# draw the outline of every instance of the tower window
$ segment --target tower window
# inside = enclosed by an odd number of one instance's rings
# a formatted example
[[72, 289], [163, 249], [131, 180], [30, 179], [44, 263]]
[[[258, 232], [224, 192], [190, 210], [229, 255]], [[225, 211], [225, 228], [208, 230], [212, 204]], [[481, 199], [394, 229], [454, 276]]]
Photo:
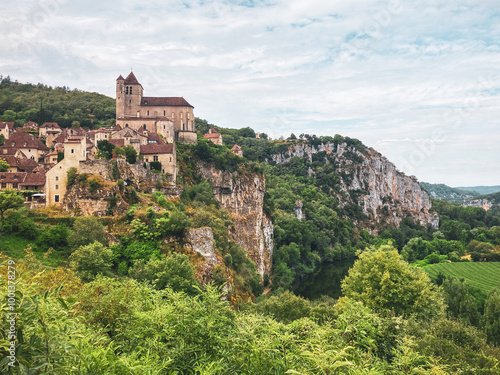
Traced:
[[54, 200], [57, 204], [59, 201], [59, 195], [55, 195], [54, 198]]
[[74, 149], [71, 149], [71, 153], [73, 154], [74, 153]]
[[127, 85], [126, 90], [126, 94], [129, 94], [129, 88]]
[[163, 116], [166, 116], [166, 110], [163, 111]]
[[147, 112], [147, 116], [149, 116], [149, 109]]
[[144, 130], [147, 130], [146, 124], [144, 124], [143, 127]]
[[132, 87], [130, 87], [129, 92], [131, 95], [132, 93]]

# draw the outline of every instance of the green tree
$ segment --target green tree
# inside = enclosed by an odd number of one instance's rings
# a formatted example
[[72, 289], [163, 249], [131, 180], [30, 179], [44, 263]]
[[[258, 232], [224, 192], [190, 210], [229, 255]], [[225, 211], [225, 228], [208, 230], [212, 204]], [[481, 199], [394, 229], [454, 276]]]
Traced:
[[8, 171], [8, 170], [10, 166], [4, 159], [0, 158], [0, 172], [4, 172]]
[[102, 140], [97, 142], [98, 153], [98, 157], [103, 158], [108, 160], [112, 158], [113, 149], [116, 147], [107, 140]]
[[497, 288], [491, 291], [486, 300], [484, 310], [483, 323], [484, 331], [487, 335], [489, 342], [499, 345], [500, 343], [500, 292]]
[[5, 142], [5, 136], [2, 134], [0, 134], [0, 146], [4, 144]]
[[398, 252], [392, 245], [383, 245], [378, 248], [372, 247], [362, 252], [358, 252], [359, 259], [355, 262], [348, 275], [342, 282], [342, 290], [346, 296], [356, 301], [360, 301], [375, 311], [393, 311], [398, 315], [408, 316], [413, 314], [419, 317], [431, 319], [441, 314], [444, 309], [443, 299], [438, 290], [437, 286], [433, 285], [425, 272], [418, 268], [411, 268]]
[[67, 174], [67, 181], [66, 186], [68, 187], [73, 185], [76, 180], [77, 173], [77, 169], [76, 167], [72, 167], [68, 169]]
[[57, 154], [57, 162], [59, 162], [64, 159], [64, 152], [62, 151], [58, 151]]
[[75, 221], [71, 235], [68, 238], [68, 245], [73, 249], [79, 248], [78, 247], [90, 244], [96, 241], [103, 245], [107, 245], [106, 233], [105, 228], [101, 221], [98, 217], [88, 216], [90, 217], [78, 217]]
[[94, 280], [97, 275], [101, 274], [105, 276], [112, 276], [111, 267], [112, 267], [113, 255], [112, 251], [99, 242], [96, 241], [91, 244], [85, 246], [81, 246], [73, 252], [69, 258], [70, 262], [70, 266], [82, 280], [82, 281], [87, 282]]
[[193, 295], [198, 293], [199, 282], [196, 280], [193, 265], [191, 264], [187, 255], [176, 253], [168, 257], [161, 256], [160, 258], [154, 257], [146, 262], [143, 260], [136, 260], [133, 265], [129, 270], [129, 276], [139, 281], [150, 281], [156, 289], [161, 290], [168, 287], [176, 291], [182, 291]]
[[24, 199], [21, 193], [15, 190], [16, 189], [7, 188], [0, 191], [0, 217], [2, 222], [4, 218], [4, 212], [10, 209], [17, 209], [22, 207], [24, 203]]
[[179, 238], [183, 237], [186, 229], [191, 225], [190, 221], [184, 212], [176, 210], [171, 215], [169, 218], [161, 218], [156, 220], [157, 229], [159, 234], [162, 236], [175, 236]]
[[447, 312], [448, 316], [456, 318], [467, 324], [477, 326], [479, 325], [480, 315], [477, 309], [476, 298], [468, 293], [468, 286], [463, 279], [460, 280], [456, 278], [446, 278], [443, 283], [443, 293], [445, 298], [445, 302], [447, 306]]
[[137, 152], [132, 145], [128, 145], [123, 149], [125, 149], [125, 153], [126, 159], [129, 164], [135, 164], [137, 160], [137, 156], [138, 156]]

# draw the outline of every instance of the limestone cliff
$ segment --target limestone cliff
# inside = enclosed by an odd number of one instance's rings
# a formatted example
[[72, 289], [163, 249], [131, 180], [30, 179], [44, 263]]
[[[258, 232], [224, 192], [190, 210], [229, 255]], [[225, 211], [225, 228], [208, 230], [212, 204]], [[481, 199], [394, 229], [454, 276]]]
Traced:
[[246, 249], [249, 255], [256, 265], [258, 272], [262, 275], [271, 273], [271, 262], [273, 247], [273, 225], [270, 218], [263, 211], [265, 188], [265, 176], [254, 173], [241, 173], [218, 170], [211, 165], [206, 165], [202, 162], [197, 162], [197, 171], [202, 177], [211, 182], [214, 187], [214, 198], [220, 202], [222, 208], [228, 211], [231, 215], [234, 225], [230, 230], [229, 239]]
[[[314, 146], [304, 142], [293, 145], [286, 152], [273, 155], [272, 161], [279, 164], [288, 163], [292, 157], [306, 158], [310, 161], [321, 160], [325, 163], [334, 163], [335, 169], [334, 177], [338, 180], [339, 189], [331, 192], [337, 196], [340, 205], [344, 207], [348, 204], [355, 204], [359, 206], [366, 217], [358, 223], [371, 232], [376, 233], [381, 224], [396, 226], [406, 217], [410, 215], [414, 222], [419, 221], [424, 226], [430, 224], [437, 228], [439, 221], [436, 213], [431, 212], [431, 202], [428, 193], [422, 189], [414, 177], [410, 177], [401, 172], [387, 159], [373, 149], [350, 145], [345, 142], [327, 142]], [[309, 169], [309, 175], [314, 176], [314, 169]]]

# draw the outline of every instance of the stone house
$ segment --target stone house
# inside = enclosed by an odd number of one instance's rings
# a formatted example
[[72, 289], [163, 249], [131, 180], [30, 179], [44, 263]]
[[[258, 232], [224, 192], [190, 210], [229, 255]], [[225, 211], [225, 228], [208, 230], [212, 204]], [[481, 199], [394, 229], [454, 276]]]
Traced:
[[238, 145], [236, 144], [232, 147], [231, 151], [236, 155], [240, 157], [244, 157], [243, 156], [242, 148]]
[[63, 204], [64, 197], [66, 193], [67, 181], [67, 173], [70, 168], [74, 167], [78, 170], [80, 162], [86, 160], [86, 138], [84, 137], [77, 139], [70, 139], [64, 143], [64, 158], [46, 173], [45, 193], [46, 195], [46, 204], [60, 206]]
[[0, 122], [0, 134], [2, 134], [6, 140], [9, 139], [9, 138], [14, 131], [14, 122]]
[[37, 138], [30, 134], [21, 132], [14, 132], [10, 137], [4, 144], [3, 146], [0, 146], [0, 156], [7, 155], [16, 155], [17, 151], [21, 151], [27, 158], [30, 158], [38, 162], [50, 149]]
[[125, 80], [120, 74], [116, 81], [116, 123], [123, 128], [129, 127], [138, 131], [145, 131], [154, 132], [162, 135], [167, 142], [171, 143], [175, 141], [179, 141], [185, 143], [197, 143], [197, 137], [195, 129], [195, 118], [193, 112], [194, 107], [181, 97], [147, 97], [143, 96], [143, 88], [132, 71]]
[[175, 143], [173, 144], [152, 144], [144, 145], [140, 147], [140, 155], [142, 155], [144, 162], [148, 164], [152, 162], [157, 162], [161, 163], [161, 172], [169, 175], [169, 182], [175, 182], [176, 174], [176, 156]]
[[215, 130], [214, 128], [210, 128], [208, 133], [203, 136], [204, 139], [207, 139], [211, 141], [215, 144], [218, 145], [223, 145], [223, 142], [222, 135]]
[[58, 124], [54, 122], [46, 122], [39, 127], [39, 136], [45, 138], [49, 134], [55, 134], [60, 133], [63, 131], [62, 130]]

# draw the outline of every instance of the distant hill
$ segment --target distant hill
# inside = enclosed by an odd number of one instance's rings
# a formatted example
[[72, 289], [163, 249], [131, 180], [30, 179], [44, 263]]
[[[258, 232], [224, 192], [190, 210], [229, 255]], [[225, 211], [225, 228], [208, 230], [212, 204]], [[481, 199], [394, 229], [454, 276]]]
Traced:
[[476, 192], [471, 190], [465, 190], [457, 188], [453, 188], [448, 186], [444, 184], [433, 184], [424, 182], [420, 182], [421, 187], [425, 189], [430, 194], [432, 198], [449, 201], [464, 201], [476, 196], [480, 194]]
[[75, 125], [92, 129], [102, 126], [112, 126], [115, 122], [115, 100], [102, 94], [88, 92], [77, 90], [71, 90], [67, 87], [52, 87], [39, 83], [35, 85], [28, 83], [24, 84], [16, 81], [11, 81], [10, 77], [4, 77], [0, 75], [0, 121], [13, 121], [16, 127], [20, 126], [29, 121], [34, 121], [40, 125], [46, 122], [57, 122], [61, 127], [68, 128]]
[[463, 187], [457, 187], [454, 189], [460, 189], [460, 190], [477, 192], [477, 193], [482, 195], [486, 194], [490, 194], [498, 192], [500, 192], [500, 185], [496, 185], [498, 186], [483, 186]]

